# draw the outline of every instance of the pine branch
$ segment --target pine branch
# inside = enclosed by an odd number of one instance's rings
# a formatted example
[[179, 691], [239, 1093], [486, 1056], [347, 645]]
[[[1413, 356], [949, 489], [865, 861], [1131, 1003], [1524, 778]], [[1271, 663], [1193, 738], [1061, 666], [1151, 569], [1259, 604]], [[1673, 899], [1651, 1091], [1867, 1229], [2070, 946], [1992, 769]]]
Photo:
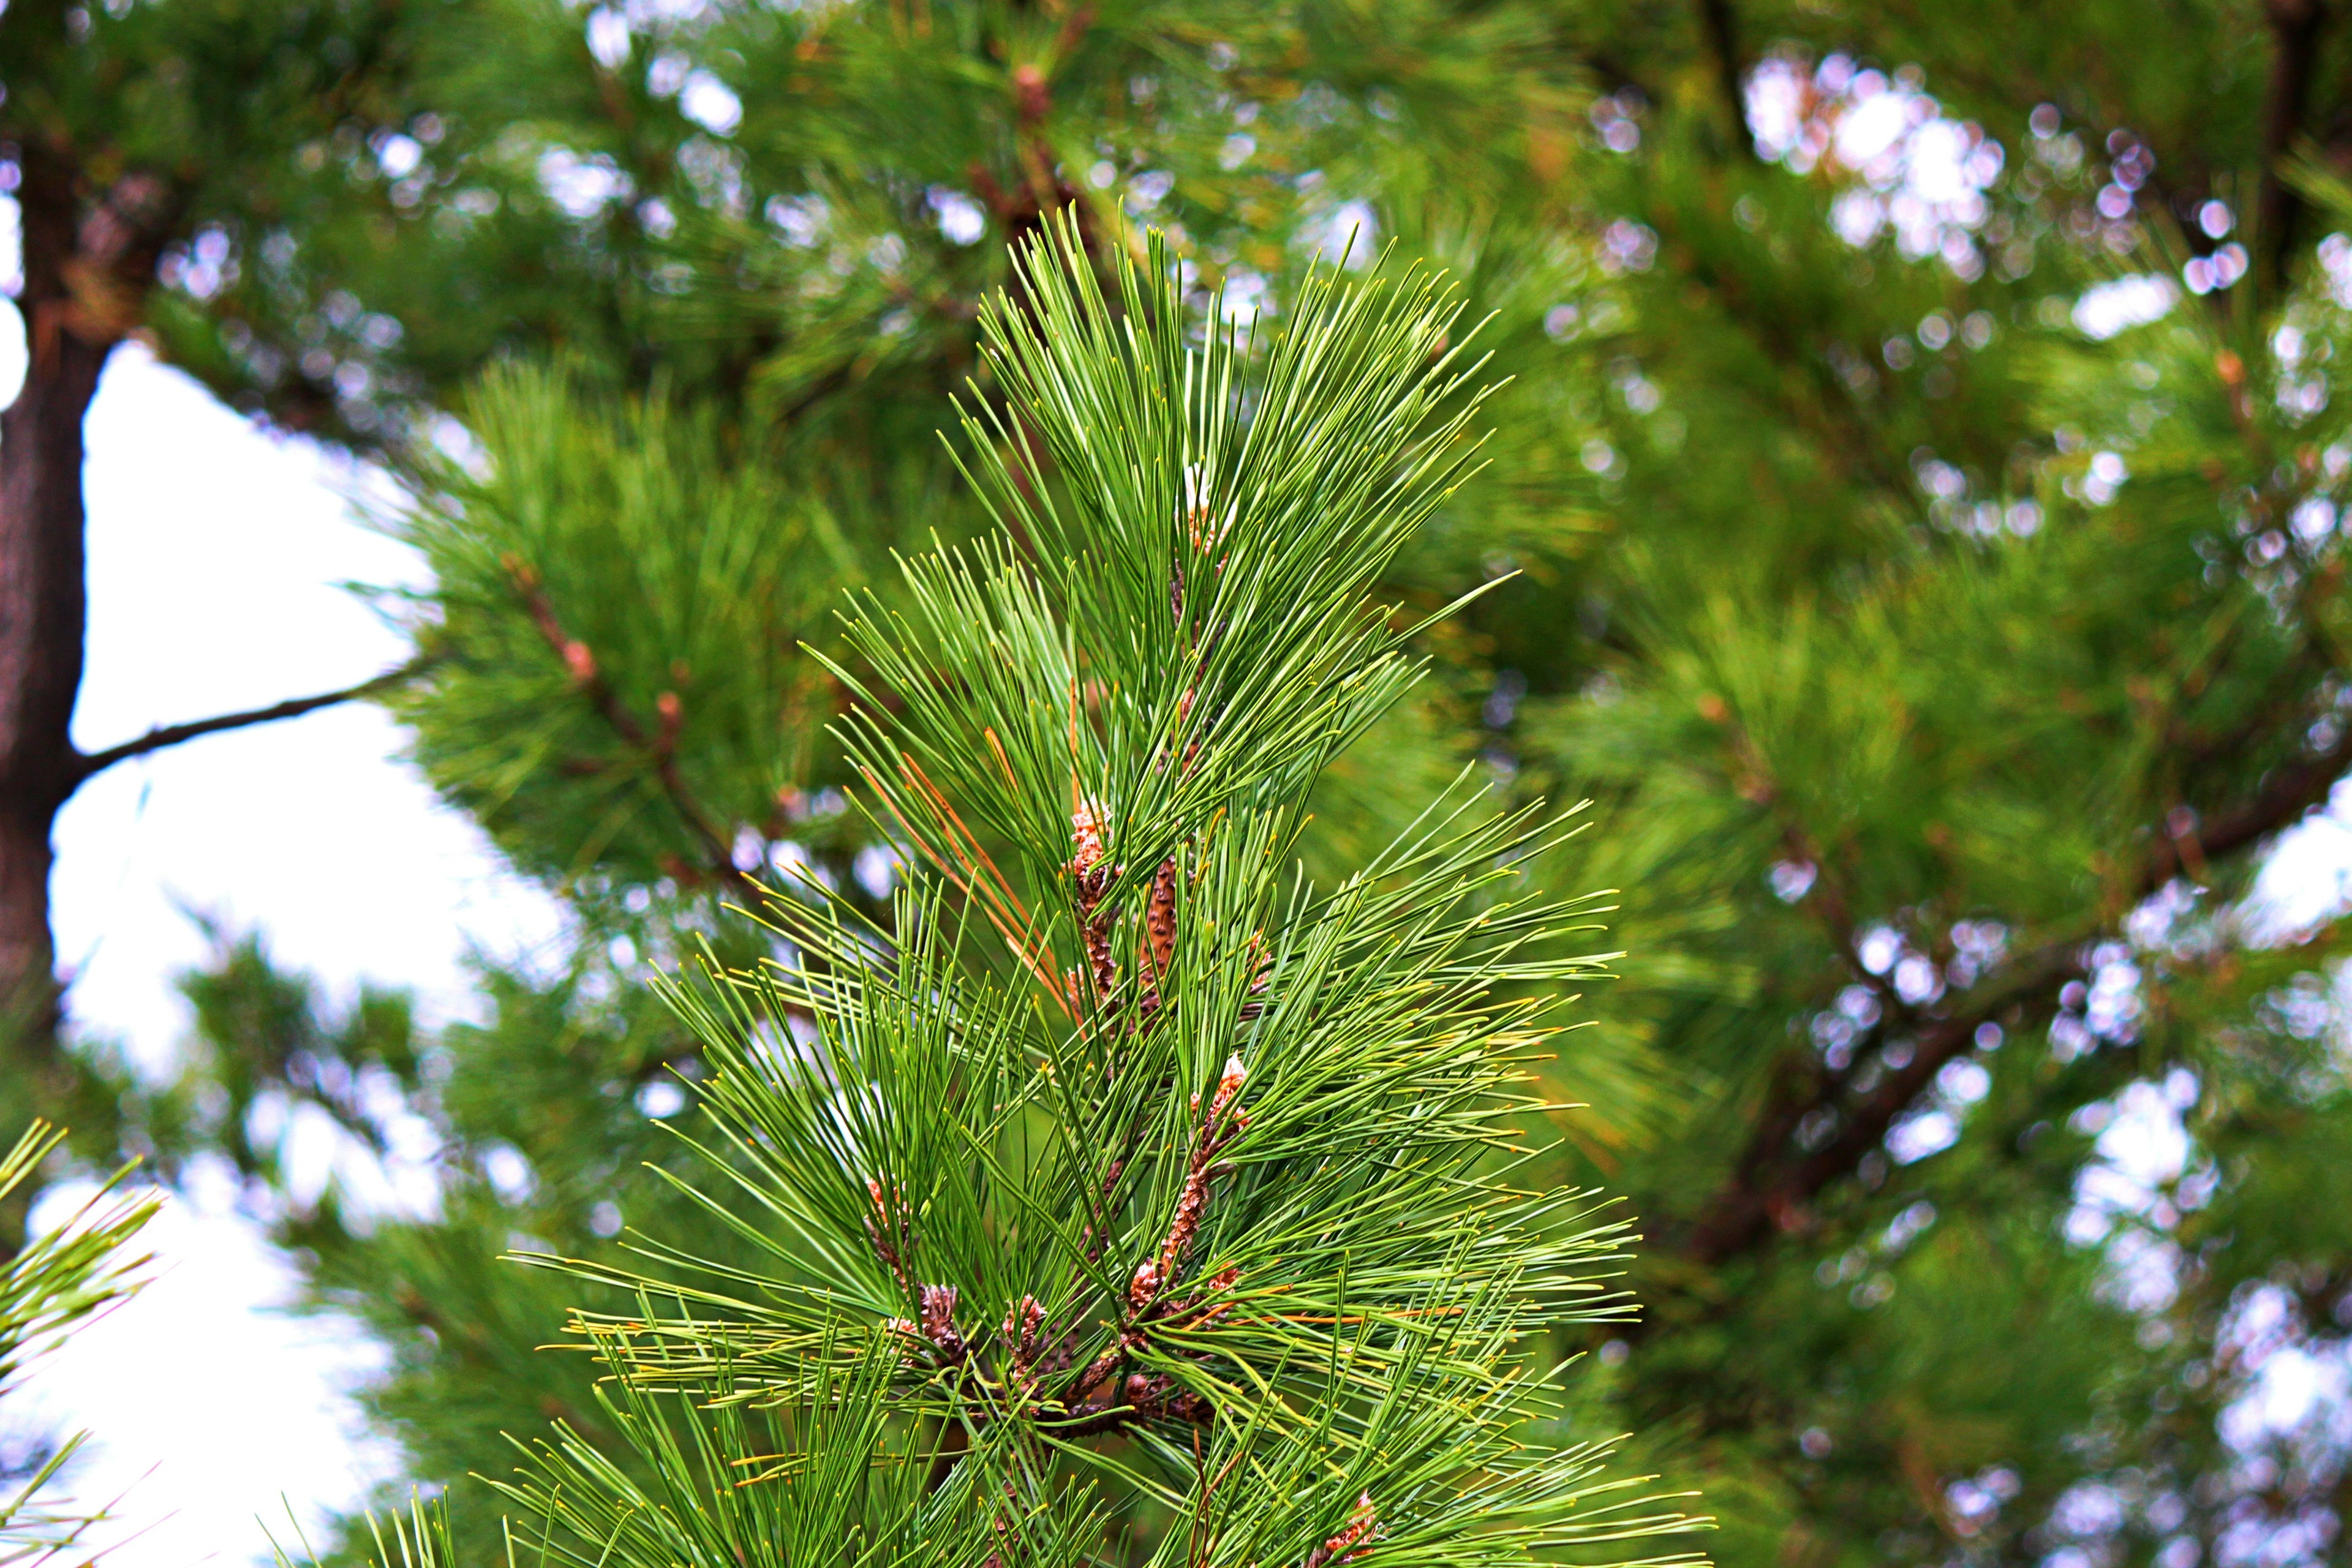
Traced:
[[[1577, 912], [1528, 888], [1521, 868], [1567, 829], [1457, 791], [1336, 889], [1304, 886], [1295, 866], [1311, 783], [1414, 679], [1404, 628], [1367, 597], [1408, 535], [1469, 468], [1476, 396], [1449, 343], [1456, 305], [1433, 280], [1308, 279], [1268, 344], [1192, 321], [1166, 243], [1099, 263], [1067, 214], [1024, 258], [1019, 301], [992, 300], [982, 321], [995, 402], [968, 414], [973, 476], [1003, 527], [972, 548], [909, 560], [889, 604], [865, 595], [848, 618], [840, 734], [876, 820], [894, 825], [912, 861], [886, 944], [845, 905], [770, 905], [782, 962], [663, 987], [703, 1051], [713, 1189], [688, 1194], [754, 1250], [748, 1260], [642, 1247], [662, 1272], [531, 1257], [636, 1297], [634, 1312], [577, 1314], [576, 1328], [613, 1367], [646, 1484], [559, 1440], [509, 1493], [544, 1513], [568, 1563], [727, 1568], [742, 1541], [785, 1563], [843, 1540], [850, 1506], [872, 1538], [939, 1542], [955, 1564], [1088, 1562], [1117, 1495], [1164, 1507], [1172, 1542], [1249, 1541], [1260, 1561], [1335, 1568], [1399, 1536], [1537, 1548], [1654, 1532], [1672, 1521], [1596, 1505], [1599, 1448], [1528, 1458], [1515, 1436], [1543, 1412], [1524, 1336], [1622, 1310], [1600, 1275], [1624, 1236], [1583, 1194], [1523, 1190], [1528, 1069], [1547, 1030], [1523, 993], [1591, 974], [1598, 959], [1550, 957]], [[509, 567], [544, 638], [624, 742], [658, 760], [667, 742], [626, 710], [528, 574]], [[648, 1491], [744, 1463], [838, 1477], [834, 1484], [697, 1491], [671, 1526]], [[781, 1412], [790, 1433], [761, 1440], [740, 1424], [751, 1407]], [[661, 1532], [709, 1531], [709, 1552]], [[1248, 1489], [1213, 1484], [1246, 1463]]]
[[[0, 1396], [15, 1393], [28, 1367], [56, 1347], [62, 1336], [98, 1317], [142, 1287], [141, 1272], [151, 1258], [128, 1255], [130, 1246], [161, 1204], [154, 1192], [127, 1195], [121, 1191], [131, 1173], [128, 1166], [109, 1181], [68, 1219], [0, 1262]], [[89, 1526], [106, 1517], [105, 1511], [45, 1505], [42, 1495], [83, 1443], [86, 1434], [72, 1436], [24, 1474], [9, 1478], [14, 1492], [0, 1492], [0, 1563], [41, 1565], [54, 1561], [72, 1547]], [[11, 1196], [36, 1182], [43, 1162], [64, 1142], [64, 1131], [37, 1120], [0, 1158], [0, 1200]]]
[[2304, 133], [2313, 79], [2320, 59], [2322, 33], [2330, 17], [2326, 0], [2264, 0], [2263, 11], [2270, 30], [2273, 54], [2263, 114], [2263, 163], [2257, 203], [2257, 237], [2263, 252], [2264, 269], [2273, 290], [2283, 293], [2287, 282], [2295, 234], [2305, 204], [2287, 176], [2287, 162]]
[[677, 740], [684, 716], [683, 704], [674, 692], [664, 691], [656, 700], [657, 723], [650, 730], [617, 694], [588, 644], [570, 635], [557, 616], [538, 573], [526, 563], [509, 555], [503, 564], [541, 638], [563, 664], [574, 685], [616, 737], [647, 763], [659, 789], [704, 854], [705, 874], [737, 885], [758, 900], [772, 895], [756, 878], [735, 863], [732, 843], [686, 784], [677, 765]]
[[110, 748], [77, 757], [70, 774], [75, 787], [98, 773], [120, 763], [208, 735], [294, 718], [326, 708], [373, 697], [404, 685], [429, 670], [438, 660], [428, 654], [352, 686], [315, 695], [286, 700], [259, 709], [230, 713], [160, 728]]
[[2244, 852], [2296, 823], [2311, 810], [2326, 803], [2336, 784], [2352, 768], [2352, 726], [2324, 752], [2275, 767], [2264, 775], [2251, 796], [2199, 822], [2194, 815], [2168, 814], [2167, 824], [2133, 889], [2133, 899], [2146, 896], [2185, 870], [2197, 875], [2199, 862]]
[[[2060, 984], [2083, 973], [2082, 942], [2063, 942], [2038, 949], [1969, 993], [1967, 1006], [1930, 1022], [1907, 1041], [1911, 1058], [1903, 1068], [1889, 1071], [1858, 1104], [1839, 1104], [1847, 1079], [1843, 1075], [1825, 1076], [1814, 1095], [1769, 1117], [1752, 1140], [1736, 1172], [1684, 1234], [1679, 1251], [1713, 1267], [1764, 1246], [1779, 1234], [1802, 1228], [1811, 1204], [1828, 1184], [1851, 1175], [1948, 1064], [1973, 1050], [1977, 1029], [2015, 1006], [2046, 999]], [[1838, 1133], [1818, 1150], [1790, 1159], [1789, 1143], [1796, 1130], [1822, 1111], [1838, 1115]]]
[[1730, 0], [1697, 0], [1701, 26], [1717, 80], [1716, 85], [1728, 120], [1729, 144], [1735, 156], [1753, 164], [1759, 158], [1747, 121], [1744, 89], [1744, 66], [1739, 52], [1737, 23]]
[[[1888, 1072], [1858, 1104], [1843, 1102], [1850, 1076], [1806, 1069], [1803, 1088], [1790, 1083], [1788, 1068], [1776, 1078], [1769, 1106], [1730, 1175], [1680, 1234], [1679, 1250], [1713, 1266], [1769, 1245], [1778, 1234], [1801, 1227], [1810, 1205], [1827, 1186], [1852, 1174], [1948, 1064], [1972, 1051], [1977, 1030], [2018, 1007], [2045, 1007], [2062, 985], [2084, 974], [2084, 954], [2099, 932], [2088, 930], [2075, 937], [2048, 943], [2009, 963], [1969, 991], [1950, 1011], [1918, 1023], [1906, 1066]], [[2247, 852], [2294, 825], [2324, 802], [2352, 763], [2352, 731], [2325, 751], [2271, 771], [2249, 797], [2196, 826], [2194, 814], [2171, 814], [2126, 889], [2125, 903], [2137, 903], [2185, 871], [2199, 876], [2209, 860]], [[1816, 1152], [1791, 1151], [1797, 1130], [1824, 1114], [1836, 1116], [1838, 1133]]]

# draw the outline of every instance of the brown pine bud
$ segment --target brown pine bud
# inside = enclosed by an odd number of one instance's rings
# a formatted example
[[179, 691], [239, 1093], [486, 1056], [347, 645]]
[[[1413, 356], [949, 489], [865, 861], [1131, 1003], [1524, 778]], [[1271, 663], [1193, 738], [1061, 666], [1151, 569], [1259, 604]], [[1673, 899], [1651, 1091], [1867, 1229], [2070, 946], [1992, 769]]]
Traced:
[[1072, 817], [1074, 849], [1070, 868], [1082, 881], [1091, 876], [1102, 864], [1106, 855], [1103, 835], [1108, 817], [1095, 802], [1081, 802]]
[[1323, 1568], [1329, 1563], [1342, 1563], [1364, 1555], [1365, 1549], [1360, 1544], [1375, 1529], [1377, 1521], [1373, 1502], [1367, 1492], [1360, 1495], [1345, 1528], [1308, 1553], [1304, 1568]]
[[963, 1341], [952, 1319], [958, 1298], [958, 1290], [950, 1285], [926, 1284], [920, 1288], [920, 1321], [923, 1336], [950, 1357], [960, 1358], [964, 1349]]
[[1147, 935], [1153, 982], [1157, 984], [1167, 973], [1172, 963], [1176, 933], [1174, 901], [1178, 873], [1173, 857], [1164, 860], [1155, 874], [1147, 906]]
[[863, 1217], [869, 1238], [878, 1258], [904, 1289], [911, 1286], [907, 1275], [904, 1243], [909, 1238], [902, 1193], [894, 1186], [887, 1199], [881, 1181], [868, 1177], [866, 1187], [873, 1213]]
[[1019, 1300], [1008, 1307], [1003, 1331], [1006, 1340], [1011, 1343], [1016, 1366], [1025, 1371], [1037, 1362], [1039, 1350], [1039, 1332], [1045, 1318], [1044, 1309], [1032, 1295], [1024, 1294]]

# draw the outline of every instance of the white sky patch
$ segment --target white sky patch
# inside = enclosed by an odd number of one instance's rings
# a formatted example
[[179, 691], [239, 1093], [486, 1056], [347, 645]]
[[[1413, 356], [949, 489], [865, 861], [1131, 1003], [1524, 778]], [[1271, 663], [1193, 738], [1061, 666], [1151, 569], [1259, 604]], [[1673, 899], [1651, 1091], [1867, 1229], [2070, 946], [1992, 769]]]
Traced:
[[610, 202], [625, 198], [634, 187], [614, 159], [602, 153], [583, 156], [568, 148], [555, 147], [542, 153], [536, 167], [540, 184], [551, 201], [574, 219], [589, 217]]
[[2137, 275], [2102, 283], [2086, 289], [2074, 305], [2071, 318], [2078, 330], [2095, 341], [2104, 341], [2129, 329], [2161, 320], [2179, 300], [2180, 289], [2171, 279], [2158, 275]]
[[[361, 976], [420, 987], [432, 1016], [469, 1005], [462, 961], [470, 943], [525, 951], [557, 936], [562, 917], [550, 897], [505, 868], [473, 820], [441, 805], [402, 754], [405, 737], [382, 709], [356, 704], [189, 742], [100, 773], [61, 814], [52, 892], [61, 962], [75, 973], [68, 1006], [82, 1029], [120, 1037], [143, 1066], [164, 1068], [188, 1019], [169, 973], [206, 958], [206, 944], [189, 910], [265, 930], [280, 962], [320, 973], [331, 990], [348, 995]], [[89, 626], [88, 673], [72, 730], [78, 745], [97, 750], [163, 724], [354, 683], [401, 661], [406, 643], [339, 583], [418, 584], [422, 564], [408, 548], [352, 521], [344, 498], [365, 476], [311, 445], [268, 437], [134, 345], [113, 357], [89, 421]]]
[[2340, 784], [2333, 790], [2326, 810], [2313, 815], [2283, 835], [2254, 884], [2244, 914], [2257, 941], [2276, 941], [2312, 928], [2352, 907], [2352, 784]]
[[[211, 1168], [166, 1203], [141, 1239], [157, 1257], [147, 1288], [103, 1319], [71, 1336], [10, 1401], [11, 1425], [20, 1430], [92, 1430], [67, 1483], [72, 1497], [88, 1505], [118, 1500], [115, 1521], [99, 1526], [90, 1540], [124, 1568], [242, 1563], [267, 1558], [268, 1529], [289, 1538], [289, 1512], [315, 1541], [330, 1512], [358, 1506], [375, 1484], [397, 1476], [400, 1458], [392, 1445], [368, 1435], [349, 1393], [384, 1370], [382, 1348], [343, 1319], [295, 1317], [283, 1310], [299, 1287], [293, 1268], [234, 1207], [235, 1177], [224, 1168]], [[90, 1192], [88, 1184], [64, 1184], [44, 1194], [33, 1215], [37, 1227], [60, 1223]]]
[[631, 47], [631, 30], [627, 18], [620, 12], [605, 6], [590, 12], [585, 26], [586, 42], [593, 58], [607, 69], [616, 69], [628, 59]]
[[2221, 1426], [2224, 1436], [2240, 1448], [2252, 1447], [2261, 1437], [2312, 1426], [2326, 1427], [2339, 1447], [2352, 1442], [2352, 1375], [2341, 1356], [2315, 1354], [2305, 1347], [2285, 1348], [2263, 1358], [2250, 1390], [2222, 1412]]
[[1377, 213], [1370, 203], [1360, 199], [1344, 202], [1308, 225], [1304, 237], [1309, 251], [1318, 252], [1327, 264], [1343, 264], [1350, 269], [1367, 268], [1379, 255], [1381, 229]]
[[[476, 1006], [461, 962], [469, 944], [526, 956], [562, 932], [561, 907], [505, 868], [471, 818], [440, 805], [402, 754], [404, 733], [377, 708], [354, 706], [192, 742], [111, 770], [83, 788], [59, 818], [52, 891], [61, 958], [76, 973], [68, 1005], [79, 1030], [117, 1039], [145, 1071], [168, 1070], [189, 1019], [169, 977], [207, 953], [189, 908], [263, 931], [280, 961], [318, 973], [331, 996], [347, 1002], [362, 975], [416, 987], [427, 1017], [449, 1017]], [[89, 421], [90, 626], [88, 671], [73, 736], [93, 749], [167, 723], [350, 684], [400, 660], [405, 645], [339, 582], [418, 583], [421, 564], [408, 549], [352, 521], [345, 498], [366, 476], [310, 444], [270, 437], [135, 346], [111, 361]], [[396, 1458], [363, 1433], [346, 1391], [382, 1369], [381, 1349], [341, 1321], [296, 1318], [278, 1310], [298, 1285], [290, 1266], [229, 1203], [221, 1182], [198, 1182], [159, 1219], [149, 1239], [168, 1265], [159, 1285], [70, 1345], [11, 1411], [10, 1423], [95, 1433], [73, 1490], [99, 1500], [121, 1493], [116, 1568], [173, 1568], [265, 1559], [264, 1515], [285, 1535], [284, 1499], [306, 1525], [357, 1502]], [[298, 1184], [310, 1191], [332, 1171], [377, 1210], [430, 1211], [430, 1129], [396, 1124], [399, 1156], [389, 1172], [355, 1160], [298, 1113], [285, 1126]], [[0, 405], [14, 397], [24, 366], [22, 322], [0, 303]]]
[[1219, 307], [1223, 320], [1235, 327], [1246, 327], [1273, 308], [1272, 286], [1262, 274], [1247, 268], [1234, 268], [1227, 272], [1218, 297]]
[[731, 135], [740, 123], [742, 108], [739, 96], [708, 70], [696, 70], [687, 77], [679, 94], [680, 112], [716, 135]]
[[1909, 95], [1880, 89], [1861, 99], [1837, 120], [1832, 143], [1841, 162], [1860, 169], [1894, 150], [1910, 123]]
[[985, 236], [988, 226], [987, 214], [979, 202], [966, 194], [943, 186], [933, 186], [927, 192], [927, 200], [942, 237], [957, 246], [969, 246], [976, 243]]
[[1957, 275], [1972, 279], [1984, 267], [1973, 236], [1989, 214], [1984, 194], [2004, 167], [2004, 149], [1973, 123], [1946, 118], [1937, 100], [1922, 90], [1917, 72], [1858, 69], [1849, 58], [1832, 54], [1812, 68], [1787, 56], [1766, 60], [1749, 75], [1745, 95], [1748, 126], [1760, 155], [1804, 174], [1826, 163], [1855, 179], [1832, 205], [1832, 227], [1848, 243], [1861, 247], [1891, 228], [1899, 251], [1915, 260], [1939, 255]]
[[1959, 1130], [1957, 1119], [1948, 1110], [1935, 1107], [1903, 1119], [1891, 1129], [1885, 1141], [1888, 1152], [1899, 1163], [1907, 1164], [1950, 1147], [1958, 1140]]
[[[0, 291], [13, 296], [21, 287], [21, 217], [17, 204], [11, 198], [0, 197]], [[18, 357], [13, 367], [0, 363], [0, 381], [13, 389], [22, 374], [22, 352], [21, 323], [14, 323]]]

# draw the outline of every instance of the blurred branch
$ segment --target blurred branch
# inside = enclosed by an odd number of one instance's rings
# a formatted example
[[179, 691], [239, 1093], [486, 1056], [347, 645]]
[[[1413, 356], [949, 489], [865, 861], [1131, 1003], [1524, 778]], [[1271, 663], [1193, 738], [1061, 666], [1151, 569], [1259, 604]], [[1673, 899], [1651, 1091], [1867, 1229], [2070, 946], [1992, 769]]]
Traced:
[[424, 656], [349, 688], [289, 700], [258, 709], [229, 713], [155, 729], [140, 737], [94, 753], [77, 755], [70, 776], [76, 787], [91, 776], [124, 761], [210, 734], [294, 718], [324, 708], [370, 697], [403, 685], [433, 667], [437, 656]]
[[2326, 801], [2335, 784], [2352, 767], [2352, 726], [2326, 750], [2301, 761], [2282, 764], [2264, 775], [2252, 796], [2181, 834], [2168, 830], [2153, 850], [2137, 889], [2140, 897], [2158, 889], [2188, 865], [2186, 841], [2193, 841], [2195, 854], [2206, 858], [2233, 854], [2294, 824], [2309, 810]]
[[1728, 118], [1733, 153], [1752, 163], [1758, 159], [1753, 139], [1747, 131], [1744, 95], [1744, 72], [1738, 51], [1736, 18], [1729, 0], [1698, 0], [1700, 21]]
[[686, 784], [677, 766], [677, 740], [684, 713], [677, 694], [665, 690], [656, 701], [658, 727], [650, 731], [613, 689], [587, 644], [570, 635], [555, 613], [535, 569], [513, 556], [505, 561], [506, 569], [542, 638], [563, 663], [574, 684], [616, 736], [648, 763], [660, 790], [703, 852], [709, 873], [724, 881], [735, 881], [756, 899], [772, 898], [773, 893], [735, 863], [731, 841]]
[[[1710, 1266], [1769, 1245], [1778, 1232], [1799, 1228], [1808, 1205], [1828, 1185], [1853, 1173], [1948, 1064], [1973, 1050], [1977, 1029], [2016, 1007], [2044, 1001], [2084, 971], [2084, 951], [2098, 933], [2093, 931], [2042, 946], [2007, 964], [1965, 994], [1955, 1011], [1922, 1020], [1910, 1040], [1911, 1057], [1855, 1103], [1841, 1103], [1848, 1076], [1813, 1073], [1802, 1097], [1790, 1094], [1795, 1074], [1780, 1076], [1773, 1106], [1727, 1178], [1681, 1234], [1680, 1251]], [[2249, 797], [2199, 826], [2178, 826], [2170, 816], [2126, 889], [2130, 903], [2152, 894], [2185, 869], [2194, 871], [2210, 858], [2243, 852], [2293, 825], [2323, 801], [2352, 764], [2352, 731], [2324, 751], [2267, 773]], [[1790, 1148], [1799, 1130], [1824, 1111], [1837, 1117], [1837, 1134], [1815, 1151]]]
[[2285, 176], [2289, 153], [2301, 135], [2319, 50], [2319, 35], [2329, 16], [2324, 0], [2266, 0], [2263, 8], [2273, 37], [2273, 54], [2263, 110], [2263, 154], [2255, 236], [2264, 254], [2268, 279], [2273, 289], [2284, 288], [2294, 229], [2304, 209], [2303, 199]]
[[[1681, 1250], [1712, 1266], [1769, 1243], [1776, 1232], [1799, 1228], [1806, 1206], [1822, 1189], [1855, 1170], [1945, 1066], [1973, 1049], [1977, 1029], [2008, 1009], [2047, 994], [2081, 973], [2083, 943], [2072, 941], [2047, 945], [2007, 966], [1990, 981], [1970, 991], [1971, 1005], [1927, 1024], [1911, 1041], [1911, 1058], [1853, 1106], [1840, 1108], [1831, 1104], [1843, 1081], [1824, 1081], [1822, 1093], [1793, 1115], [1776, 1116], [1751, 1143], [1732, 1178], [1720, 1188]], [[1839, 1111], [1838, 1134], [1822, 1147], [1790, 1162], [1785, 1148], [1788, 1133], [1824, 1109]]]

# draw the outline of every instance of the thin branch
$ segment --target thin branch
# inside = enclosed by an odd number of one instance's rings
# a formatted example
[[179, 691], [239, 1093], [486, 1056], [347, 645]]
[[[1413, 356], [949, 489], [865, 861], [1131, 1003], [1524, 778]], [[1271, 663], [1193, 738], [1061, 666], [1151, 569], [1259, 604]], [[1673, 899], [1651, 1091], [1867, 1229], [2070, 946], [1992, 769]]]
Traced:
[[2187, 834], [2166, 833], [2153, 849], [2137, 890], [2141, 897], [2162, 887], [2184, 868], [2189, 849], [2183, 840], [2192, 840], [2196, 857], [2209, 858], [2235, 853], [2298, 821], [2309, 810], [2325, 802], [2336, 783], [2352, 767], [2352, 726], [2325, 752], [2301, 761], [2280, 765], [2264, 775], [2252, 796], [2208, 818]]
[[2284, 289], [2295, 227], [2303, 209], [2302, 200], [2284, 177], [2285, 161], [2303, 132], [2313, 76], [2318, 62], [2319, 36], [2328, 16], [2325, 0], [2265, 0], [2263, 11], [2273, 37], [2273, 53], [2263, 112], [2263, 155], [2255, 237], [2265, 254], [2269, 280], [2274, 289]]
[[656, 701], [658, 726], [649, 730], [627, 706], [607, 679], [588, 645], [570, 635], [557, 616], [534, 568], [511, 556], [504, 563], [538, 631], [566, 668], [574, 684], [617, 737], [646, 760], [666, 799], [703, 850], [709, 871], [722, 881], [733, 881], [757, 900], [771, 896], [771, 890], [735, 862], [731, 842], [688, 788], [676, 763], [676, 742], [684, 711], [674, 693], [665, 692]]
[[428, 669], [436, 661], [432, 656], [425, 656], [345, 689], [285, 700], [257, 710], [228, 713], [152, 730], [142, 736], [94, 753], [78, 754], [70, 768], [70, 784], [75, 787], [116, 763], [214, 733], [295, 718], [320, 709], [370, 697], [404, 684]]
[[[2081, 973], [2088, 935], [2047, 944], [2012, 962], [1964, 995], [1952, 1012], [1922, 1021], [1910, 1041], [1911, 1058], [1856, 1104], [1840, 1104], [1845, 1079], [1830, 1075], [1815, 1075], [1811, 1095], [1801, 1103], [1786, 1102], [1787, 1080], [1775, 1091], [1777, 1103], [1727, 1179], [1682, 1233], [1681, 1251], [1709, 1265], [1767, 1246], [1779, 1230], [1790, 1228], [1820, 1191], [1853, 1172], [1946, 1065], [1972, 1050], [1977, 1029], [2014, 1007], [2043, 1000]], [[2249, 798], [2207, 820], [2200, 829], [2160, 833], [2125, 892], [2133, 903], [2208, 859], [2243, 851], [2291, 826], [2324, 800], [2352, 763], [2352, 731], [2322, 753], [2270, 771]], [[1789, 1142], [1796, 1129], [1822, 1110], [1838, 1113], [1838, 1134], [1820, 1149], [1791, 1158]]]
[[1748, 133], [1745, 112], [1743, 69], [1738, 51], [1737, 27], [1730, 0], [1698, 0], [1700, 19], [1729, 121], [1733, 153], [1755, 163], [1758, 156], [1753, 139]]
[[[1720, 1189], [1704, 1219], [1687, 1233], [1685, 1254], [1713, 1265], [1766, 1244], [1777, 1230], [1790, 1228], [1811, 1198], [1831, 1184], [1853, 1171], [1946, 1065], [1972, 1050], [1978, 1028], [2014, 1005], [2049, 992], [2082, 971], [2081, 942], [2053, 943], [2004, 968], [2001, 975], [1972, 994], [1973, 1005], [1928, 1025], [1910, 1042], [1912, 1054], [1906, 1067], [1891, 1072], [1860, 1104], [1842, 1109], [1838, 1133], [1828, 1143], [1792, 1163], [1784, 1163], [1779, 1142], [1768, 1148], [1760, 1139], [1751, 1146], [1738, 1173]], [[1774, 1129], [1795, 1125], [1809, 1118], [1810, 1110], [1793, 1119], [1775, 1119]], [[1811, 1110], [1828, 1108], [1826, 1094]], [[1776, 1179], [1769, 1173], [1777, 1165], [1783, 1171]]]

